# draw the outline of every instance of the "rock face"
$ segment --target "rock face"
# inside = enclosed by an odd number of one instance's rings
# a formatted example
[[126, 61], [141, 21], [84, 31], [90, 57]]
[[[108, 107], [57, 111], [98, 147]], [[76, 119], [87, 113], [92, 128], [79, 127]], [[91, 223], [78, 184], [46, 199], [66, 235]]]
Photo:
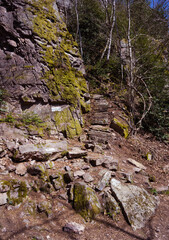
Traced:
[[134, 230], [144, 227], [145, 224], [149, 219], [155, 212], [157, 205], [157, 200], [154, 196], [150, 196], [145, 190], [137, 186], [136, 186], [129, 184], [128, 185], [124, 184], [123, 184], [119, 181], [113, 178], [111, 181], [111, 188], [114, 196], [119, 203], [124, 213], [124, 214]]
[[83, 63], [77, 48], [77, 45], [67, 30], [66, 26], [59, 14], [56, 1], [52, 0], [27, 0], [5, 0], [0, 2], [0, 29], [1, 33], [0, 52], [0, 88], [6, 89], [8, 97], [6, 106], [6, 110], [15, 113], [21, 113], [25, 110], [33, 111], [43, 117], [48, 116], [54, 120], [59, 131], [66, 131], [67, 135], [72, 136], [78, 134], [83, 123], [80, 108], [81, 105], [85, 112], [89, 106], [83, 95], [89, 91], [83, 75], [85, 71]]

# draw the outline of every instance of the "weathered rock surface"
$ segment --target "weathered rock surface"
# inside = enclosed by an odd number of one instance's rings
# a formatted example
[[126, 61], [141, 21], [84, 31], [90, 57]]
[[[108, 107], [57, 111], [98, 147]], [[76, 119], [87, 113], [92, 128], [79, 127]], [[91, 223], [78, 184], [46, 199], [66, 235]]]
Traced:
[[113, 194], [113, 195], [118, 202], [119, 202], [120, 206], [124, 212], [124, 213], [134, 230], [144, 227], [144, 226], [149, 219], [155, 212], [157, 205], [158, 202], [156, 198], [147, 193], [144, 189], [134, 185], [128, 184], [124, 184], [117, 180], [113, 178], [111, 181], [111, 187]]
[[24, 163], [21, 163], [16, 166], [16, 171], [15, 169], [16, 174], [21, 175], [22, 176], [26, 174], [27, 170], [27, 169]]
[[74, 149], [73, 147], [71, 151], [68, 151], [68, 157], [69, 159], [78, 158], [82, 157], [87, 155], [87, 151], [81, 149], [77, 147], [74, 147]]
[[[44, 119], [47, 117], [53, 120], [59, 131], [64, 132], [71, 137], [80, 133], [83, 122], [80, 106], [86, 113], [90, 107], [89, 98], [85, 97], [88, 92], [88, 87], [83, 75], [85, 72], [83, 62], [78, 50], [77, 45], [68, 31], [65, 24], [61, 18], [56, 1], [28, 0], [5, 0], [0, 2], [0, 27], [1, 31], [0, 54], [0, 88], [6, 89], [8, 93], [7, 103], [5, 107], [6, 112], [21, 113], [26, 110], [30, 112], [34, 112], [39, 115]], [[59, 116], [61, 116], [60, 122], [57, 122]], [[67, 108], [66, 112], [63, 107]], [[35, 134], [34, 130], [31, 134]]]
[[96, 142], [101, 143], [105, 143], [103, 144], [110, 142], [108, 141], [112, 140], [113, 135], [112, 134], [110, 130], [109, 131], [108, 127], [104, 127], [97, 125], [98, 126], [93, 125], [95, 126], [91, 126], [88, 132], [88, 135], [89, 139], [90, 139]]
[[128, 158], [127, 161], [131, 164], [137, 167], [138, 168], [140, 168], [142, 170], [146, 170], [146, 167], [142, 164], [135, 160], [130, 158]]
[[16, 149], [15, 149], [13, 158], [17, 161], [39, 160], [44, 160], [57, 159], [63, 151], [67, 151], [67, 141], [48, 140], [45, 140], [43, 144], [35, 144], [29, 143], [21, 145]]
[[0, 193], [0, 206], [6, 204], [7, 203], [7, 199], [8, 199], [7, 193]]
[[88, 173], [85, 173], [83, 176], [84, 181], [87, 183], [91, 182], [95, 179]]
[[102, 178], [96, 187], [97, 190], [102, 191], [107, 185], [108, 187], [111, 177], [111, 172], [109, 171], [107, 171], [103, 176]]
[[106, 168], [109, 168], [107, 169], [117, 171], [118, 167], [118, 161], [119, 163], [118, 159], [113, 158], [115, 157], [109, 156], [105, 156], [104, 159], [104, 161], [102, 165]]
[[121, 213], [120, 212], [120, 208], [117, 202], [108, 190], [104, 192], [103, 197], [103, 201], [104, 209], [108, 215], [114, 219], [116, 218], [117, 214]]
[[84, 225], [76, 223], [77, 222], [72, 222], [65, 224], [65, 226], [63, 227], [63, 231], [67, 232], [71, 232], [79, 234], [82, 234], [83, 233], [85, 229]]
[[99, 214], [101, 210], [101, 205], [97, 196], [94, 190], [87, 185], [79, 182], [80, 183], [75, 183], [73, 189], [73, 205], [75, 209], [78, 213], [83, 216], [85, 220], [89, 220], [95, 217], [95, 215]]
[[114, 117], [112, 121], [111, 122], [110, 127], [112, 128], [121, 135], [125, 137], [126, 138], [128, 137], [129, 131], [129, 127], [126, 121], [125, 122], [122, 118], [118, 117]]

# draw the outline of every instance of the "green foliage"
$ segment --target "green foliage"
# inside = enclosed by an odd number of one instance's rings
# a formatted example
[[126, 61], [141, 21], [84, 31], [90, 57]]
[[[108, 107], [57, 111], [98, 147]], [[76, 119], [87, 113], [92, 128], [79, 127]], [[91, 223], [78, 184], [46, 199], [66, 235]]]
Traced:
[[[105, 17], [105, 15], [100, 4], [97, 0], [79, 0], [78, 3], [79, 22], [80, 34], [82, 39], [82, 43], [84, 56], [84, 60], [86, 64], [96, 63], [97, 60], [100, 56], [103, 47], [105, 43], [104, 33], [105, 31], [105, 26], [103, 25]], [[68, 19], [68, 28], [75, 38], [77, 37], [76, 34], [77, 29], [76, 14], [74, 8], [73, 9]], [[78, 44], [79, 42], [79, 38], [77, 38]]]
[[[132, 118], [136, 127], [143, 113], [145, 113], [144, 102], [148, 103], [150, 100], [150, 91], [152, 98], [152, 107], [143, 122], [144, 128], [156, 135], [159, 139], [169, 141], [169, 136], [168, 132], [169, 126], [169, 109], [168, 111], [169, 97], [166, 87], [169, 83], [168, 81], [169, 77], [168, 64], [167, 66], [169, 49], [168, 42], [168, 24], [167, 13], [168, 5], [165, 5], [165, 1], [157, 4], [154, 8], [150, 7], [149, 1], [143, 0], [135, 0], [130, 1], [131, 13], [131, 41], [134, 64], [134, 68], [133, 72], [135, 92], [134, 93], [135, 116]], [[125, 59], [121, 57], [121, 48], [120, 43], [122, 39], [126, 39], [126, 49], [128, 45], [127, 39], [128, 23], [127, 7], [125, 1], [116, 1], [116, 23], [112, 35], [111, 55], [109, 61], [104, 59], [100, 61], [101, 54], [103, 53], [110, 31], [111, 25], [111, 15], [112, 5], [108, 0], [107, 10], [98, 0], [79, 0], [78, 4], [79, 26], [82, 45], [84, 54], [84, 61], [87, 65], [87, 75], [90, 85], [90, 89], [97, 93], [106, 94], [120, 88], [125, 89], [129, 89], [128, 85], [129, 69], [129, 54], [128, 50], [123, 48], [123, 52], [126, 51]], [[72, 34], [76, 37], [77, 31], [76, 13], [74, 9], [68, 18], [68, 27]], [[127, 93], [123, 99], [129, 112], [131, 108], [129, 101], [129, 93]], [[116, 91], [117, 95], [120, 91]]]
[[0, 122], [5, 122], [14, 124], [16, 120], [11, 114], [7, 114], [5, 118], [0, 119]]
[[36, 114], [33, 112], [27, 112], [23, 114], [20, 119], [23, 124], [26, 125], [34, 125], [38, 127], [42, 125], [43, 121], [40, 117], [40, 116]]
[[5, 103], [5, 101], [8, 95], [6, 90], [5, 90], [1, 88], [0, 89], [0, 113], [1, 111], [4, 112], [5, 111], [4, 107]]

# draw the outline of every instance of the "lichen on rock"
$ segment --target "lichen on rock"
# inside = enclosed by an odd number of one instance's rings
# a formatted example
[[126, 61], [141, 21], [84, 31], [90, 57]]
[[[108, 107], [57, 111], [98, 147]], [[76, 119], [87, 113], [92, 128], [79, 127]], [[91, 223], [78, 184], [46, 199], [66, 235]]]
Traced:
[[74, 184], [73, 193], [73, 205], [76, 211], [87, 221], [92, 219], [98, 214], [101, 212], [101, 205], [97, 196], [94, 190], [87, 185], [83, 183], [76, 183]]

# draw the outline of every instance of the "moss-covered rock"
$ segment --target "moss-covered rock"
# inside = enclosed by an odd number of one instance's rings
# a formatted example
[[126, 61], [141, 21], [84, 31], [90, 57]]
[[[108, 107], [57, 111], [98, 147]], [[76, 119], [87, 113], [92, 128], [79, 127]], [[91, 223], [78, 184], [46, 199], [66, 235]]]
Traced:
[[7, 194], [8, 198], [8, 203], [12, 205], [16, 205], [21, 203], [27, 196], [28, 191], [27, 187], [26, 182], [22, 181], [20, 181], [13, 179], [14, 180], [4, 181], [0, 183], [5, 187], [8, 188]]
[[73, 205], [76, 211], [87, 221], [92, 219], [98, 214], [101, 212], [101, 205], [97, 196], [94, 190], [87, 185], [83, 183], [76, 183], [74, 184], [73, 193]]
[[68, 106], [61, 111], [57, 111], [54, 113], [54, 117], [55, 123], [57, 127], [58, 130], [66, 134], [67, 137], [72, 138], [77, 135], [80, 135], [82, 131], [82, 127], [79, 121], [75, 115], [75, 110], [74, 108], [70, 109]]
[[40, 52], [42, 59], [45, 63], [47, 65], [48, 69], [44, 74], [45, 81], [49, 91], [51, 99], [56, 101], [61, 100], [65, 101], [75, 106], [79, 103], [80, 99], [83, 103], [83, 93], [88, 91], [86, 82], [81, 72], [76, 70], [72, 65], [69, 56], [70, 55], [76, 56], [77, 58], [81, 56], [80, 55], [77, 49], [77, 43], [73, 40], [72, 36], [68, 31], [65, 24], [60, 17], [58, 12], [56, 8], [56, 4], [54, 0], [39, 0], [37, 1], [33, 0], [28, 2], [30, 6], [27, 10], [33, 14], [33, 32], [45, 41], [40, 41], [39, 44], [42, 50]]
[[127, 123], [122, 119], [118, 117], [119, 118], [114, 118], [111, 123], [110, 127], [112, 128], [121, 135], [125, 137], [126, 138], [128, 137], [129, 133], [129, 127]]

